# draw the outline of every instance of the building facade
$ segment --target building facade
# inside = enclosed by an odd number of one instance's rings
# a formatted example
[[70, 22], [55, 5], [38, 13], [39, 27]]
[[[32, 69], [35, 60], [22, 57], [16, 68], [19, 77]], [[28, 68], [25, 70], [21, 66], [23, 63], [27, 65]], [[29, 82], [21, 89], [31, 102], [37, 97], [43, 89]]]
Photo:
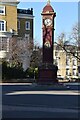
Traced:
[[[74, 79], [75, 79], [79, 78], [79, 74], [78, 76], [79, 70], [78, 72], [79, 60], [78, 61], [77, 57], [74, 57], [73, 55], [66, 52], [64, 51], [66, 50], [61, 49], [57, 49], [56, 44], [55, 46], [54, 49], [55, 47], [54, 52], [54, 61], [55, 63], [58, 67], [58, 78], [65, 79], [71, 79], [69, 80]], [[80, 51], [76, 51], [75, 54], [76, 55], [74, 56], [78, 56], [79, 52]]]
[[33, 13], [33, 8], [27, 10], [21, 9], [17, 9], [17, 15], [18, 21], [17, 19], [18, 23], [18, 28], [17, 26], [18, 30], [18, 37], [27, 37], [29, 39], [33, 39], [33, 16], [34, 18]]
[[24, 45], [25, 47], [24, 46], [26, 53], [26, 54], [24, 52], [24, 59], [22, 55], [22, 54], [18, 53], [21, 55], [19, 56], [21, 61], [23, 65], [23, 67], [25, 66], [24, 70], [25, 69], [28, 67], [29, 67], [29, 61], [30, 57], [27, 57], [27, 53], [28, 51], [27, 47], [30, 47], [27, 45], [25, 46], [25, 44], [30, 44], [31, 43], [32, 45], [33, 37], [33, 23], [34, 19], [33, 12], [33, 8], [29, 9], [18, 9], [17, 6], [19, 3], [17, 0], [12, 2], [8, 2], [5, 0], [0, 0], [0, 56], [1, 56], [0, 58], [4, 58], [5, 57], [1, 55], [4, 54], [6, 54], [6, 59], [8, 60], [12, 59], [12, 53], [15, 45], [16, 47], [22, 44], [22, 48]]
[[12, 32], [13, 29], [14, 31], [14, 35], [17, 35], [17, 4], [20, 2], [4, 2], [5, 0], [2, 2], [2, 0], [1, 0], [0, 5], [0, 37], [11, 37], [12, 35], [13, 30]]

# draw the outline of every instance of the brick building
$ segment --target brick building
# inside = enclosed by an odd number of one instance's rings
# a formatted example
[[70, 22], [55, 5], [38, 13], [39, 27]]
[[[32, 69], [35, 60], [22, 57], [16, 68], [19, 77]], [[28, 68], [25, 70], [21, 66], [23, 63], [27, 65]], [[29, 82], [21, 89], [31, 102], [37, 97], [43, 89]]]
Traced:
[[[16, 46], [18, 43], [18, 48], [20, 43], [21, 45], [22, 43], [22, 47], [26, 44], [28, 44], [33, 41], [33, 25], [34, 19], [33, 12], [33, 8], [27, 9], [21, 9], [17, 8], [17, 7], [19, 3], [19, 1], [15, 0], [16, 1], [11, 1], [7, 2], [7, 0], [0, 0], [0, 56], [1, 56], [0, 58], [4, 58], [5, 57], [1, 55], [3, 54], [3, 55], [5, 54], [7, 60], [9, 61], [11, 58], [13, 50], [14, 44], [11, 44], [14, 42]], [[24, 53], [24, 58], [22, 58], [23, 56], [20, 55], [21, 61], [23, 65], [23, 67], [25, 66], [24, 70], [25, 69], [29, 66], [29, 58], [31, 57], [27, 57], [26, 53], [25, 55]], [[26, 46], [24, 47], [27, 54], [27, 48], [25, 48], [29, 46]], [[27, 62], [28, 60], [28, 64]]]

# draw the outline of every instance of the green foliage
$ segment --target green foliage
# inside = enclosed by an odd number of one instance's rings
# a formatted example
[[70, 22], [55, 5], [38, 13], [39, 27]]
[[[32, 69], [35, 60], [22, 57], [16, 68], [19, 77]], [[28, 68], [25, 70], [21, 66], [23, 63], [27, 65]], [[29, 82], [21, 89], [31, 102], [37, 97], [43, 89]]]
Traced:
[[2, 79], [9, 79], [7, 80], [12, 79], [24, 78], [25, 77], [25, 73], [22, 68], [21, 66], [9, 66], [9, 63], [7, 62], [2, 62]]
[[9, 64], [9, 63], [4, 61], [3, 63], [2, 61], [2, 79], [5, 80], [15, 79], [28, 78], [35, 78], [35, 80], [38, 76], [38, 68], [31, 67], [29, 68], [25, 71], [24, 72], [22, 66], [19, 65], [21, 64], [13, 65]]
[[35, 80], [38, 76], [38, 68], [31, 67], [27, 69], [26, 72], [26, 76], [30, 78], [35, 78]]
[[31, 67], [27, 69], [26, 72], [26, 76], [30, 78], [34, 78], [34, 69]]

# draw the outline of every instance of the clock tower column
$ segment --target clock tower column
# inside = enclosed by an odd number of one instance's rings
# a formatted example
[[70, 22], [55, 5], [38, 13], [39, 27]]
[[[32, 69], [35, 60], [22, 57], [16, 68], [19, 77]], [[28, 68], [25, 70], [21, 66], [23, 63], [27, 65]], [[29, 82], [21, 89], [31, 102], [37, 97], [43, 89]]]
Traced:
[[56, 15], [56, 14], [48, 2], [47, 4], [44, 8], [41, 15], [42, 15], [42, 24], [43, 38], [43, 63], [53, 63], [53, 47], [54, 43], [53, 45], [54, 41], [54, 19]]
[[57, 66], [53, 65], [53, 56], [54, 40], [54, 19], [56, 15], [56, 14], [53, 9], [51, 5], [50, 6], [50, 1], [48, 1], [47, 4], [43, 9], [42, 14], [41, 12], [42, 18], [42, 24], [43, 40], [43, 58], [42, 62], [43, 62], [41, 66], [39, 66], [39, 75], [38, 82], [44, 83], [49, 82], [47, 83], [51, 82], [49, 83], [53, 82], [57, 82], [57, 70], [58, 70]]

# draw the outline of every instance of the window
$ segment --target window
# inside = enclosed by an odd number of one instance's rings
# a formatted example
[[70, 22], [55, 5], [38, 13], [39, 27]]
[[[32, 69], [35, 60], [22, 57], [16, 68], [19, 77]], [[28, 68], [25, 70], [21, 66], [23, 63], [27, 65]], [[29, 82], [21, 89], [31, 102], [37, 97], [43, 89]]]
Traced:
[[73, 69], [73, 75], [76, 76], [76, 69]]
[[9, 38], [7, 38], [7, 52], [9, 52]]
[[68, 57], [66, 60], [66, 65], [69, 66], [70, 62]]
[[80, 74], [80, 66], [78, 66], [78, 71]]
[[0, 22], [0, 31], [6, 31], [6, 21], [2, 20]]
[[17, 28], [20, 29], [20, 20], [18, 20], [17, 23]]
[[29, 34], [25, 34], [25, 37], [28, 42], [29, 40]]
[[58, 52], [55, 52], [55, 56], [58, 56]]
[[1, 15], [5, 15], [5, 6], [0, 6], [0, 13]]
[[76, 66], [76, 59], [73, 59], [73, 66]]
[[68, 75], [71, 75], [69, 73], [69, 69], [66, 69], [66, 75], [70, 76]]
[[0, 38], [0, 50], [2, 50], [2, 38]]
[[25, 25], [25, 29], [28, 30], [30, 30], [30, 22], [28, 21], [26, 21]]
[[0, 45], [1, 43], [0, 47], [0, 50], [4, 50], [8, 52], [9, 50], [9, 38], [3, 37], [5, 38], [0, 39]]

